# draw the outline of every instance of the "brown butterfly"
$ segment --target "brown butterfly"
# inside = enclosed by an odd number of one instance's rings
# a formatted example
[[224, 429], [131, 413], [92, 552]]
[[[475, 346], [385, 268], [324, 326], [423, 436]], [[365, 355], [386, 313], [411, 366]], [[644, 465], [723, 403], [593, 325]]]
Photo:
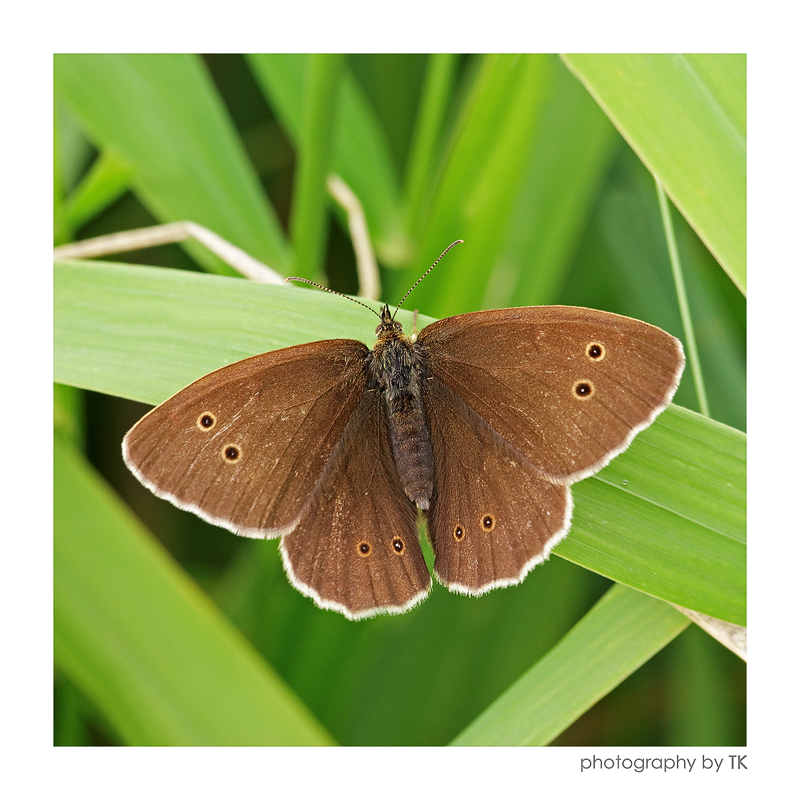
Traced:
[[569, 485], [599, 471], [670, 403], [685, 364], [681, 342], [655, 326], [619, 315], [584, 308], [549, 306], [483, 311], [442, 319], [424, 328], [414, 342], [383, 305], [372, 351], [360, 341], [341, 339], [308, 343], [252, 357], [205, 375], [148, 413], [123, 438], [123, 459], [139, 480], [157, 495], [235, 533], [256, 538], [282, 537], [280, 548], [290, 582], [319, 605], [354, 619], [406, 611], [426, 597], [432, 583], [417, 535], [417, 516], [425, 516], [437, 579], [452, 591], [473, 595], [521, 581], [569, 531], [573, 503]]

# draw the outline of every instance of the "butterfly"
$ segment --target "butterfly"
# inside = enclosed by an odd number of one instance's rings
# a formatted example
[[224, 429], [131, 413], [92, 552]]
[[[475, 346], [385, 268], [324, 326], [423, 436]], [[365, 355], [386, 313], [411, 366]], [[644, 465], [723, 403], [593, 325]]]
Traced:
[[641, 321], [602, 311], [564, 306], [542, 306], [482, 311], [441, 319], [409, 338], [387, 305], [382, 307], [373, 348], [357, 340], [339, 339], [302, 344], [248, 358], [205, 375], [147, 413], [123, 439], [123, 459], [137, 478], [158, 496], [238, 534], [256, 538], [279, 538], [283, 563], [291, 583], [321, 606], [355, 619], [407, 611], [425, 598], [433, 583], [418, 539], [418, 519], [424, 518], [438, 581], [456, 593], [475, 595], [519, 582], [568, 534], [573, 507], [570, 485], [599, 471], [669, 404], [683, 372], [682, 344], [667, 332]]

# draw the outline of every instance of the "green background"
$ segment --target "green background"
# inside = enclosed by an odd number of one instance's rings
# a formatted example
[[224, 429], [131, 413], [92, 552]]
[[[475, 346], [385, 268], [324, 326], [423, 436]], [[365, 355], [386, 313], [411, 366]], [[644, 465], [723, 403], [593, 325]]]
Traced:
[[[303, 341], [344, 336], [373, 341], [375, 319], [363, 309], [323, 292], [248, 283], [198, 245], [174, 245], [96, 262], [57, 262], [55, 269], [55, 740], [57, 744], [380, 744], [745, 745], [745, 664], [674, 610], [670, 602], [745, 625], [745, 57], [736, 55], [648, 56], [191, 56], [55, 56], [55, 243], [184, 218], [204, 225], [282, 273], [308, 276], [350, 294], [358, 289], [346, 218], [324, 188], [327, 174], [337, 173], [361, 199], [381, 269], [382, 299], [395, 303], [452, 239], [464, 238], [406, 302], [423, 320], [481, 308], [550, 303], [586, 305], [641, 318], [685, 339], [653, 176], [668, 192], [699, 359], [688, 366], [673, 405], [609, 467], [575, 487], [576, 511], [571, 535], [522, 584], [475, 599], [454, 596], [436, 584], [427, 602], [407, 615], [354, 622], [317, 608], [287, 583], [275, 543], [240, 539], [159, 501], [135, 482], [120, 460], [122, 435], [150, 405], [206, 372], [248, 355]], [[698, 414], [696, 380], [702, 374], [710, 418]]]

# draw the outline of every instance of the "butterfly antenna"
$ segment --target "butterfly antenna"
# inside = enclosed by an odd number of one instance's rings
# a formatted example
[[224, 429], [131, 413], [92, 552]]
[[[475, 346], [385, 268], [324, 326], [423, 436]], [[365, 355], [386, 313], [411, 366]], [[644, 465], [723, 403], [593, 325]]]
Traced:
[[395, 313], [396, 314], [400, 307], [408, 296], [416, 287], [432, 270], [447, 253], [451, 249], [458, 244], [464, 243], [464, 240], [459, 239], [450, 244], [433, 263], [426, 271], [412, 286], [406, 293], [397, 305]]
[[364, 303], [354, 298], [347, 295], [331, 289], [308, 279], [300, 277], [288, 277], [284, 279], [287, 282], [291, 281], [309, 284], [317, 288], [352, 301], [353, 302], [363, 306], [380, 318], [380, 314], [372, 308]]

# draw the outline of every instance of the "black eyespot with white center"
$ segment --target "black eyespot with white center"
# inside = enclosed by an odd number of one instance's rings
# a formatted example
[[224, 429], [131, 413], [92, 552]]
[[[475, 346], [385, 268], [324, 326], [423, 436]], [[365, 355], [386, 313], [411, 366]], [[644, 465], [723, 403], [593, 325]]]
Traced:
[[604, 358], [606, 353], [606, 349], [603, 344], [595, 341], [588, 343], [586, 350], [586, 354], [588, 358], [594, 361], [602, 361]]
[[236, 462], [241, 458], [242, 452], [239, 446], [231, 443], [224, 446], [222, 450], [222, 455], [225, 461], [232, 463]]
[[211, 431], [216, 425], [217, 420], [215, 415], [210, 412], [203, 412], [196, 420], [197, 428], [203, 431]]

